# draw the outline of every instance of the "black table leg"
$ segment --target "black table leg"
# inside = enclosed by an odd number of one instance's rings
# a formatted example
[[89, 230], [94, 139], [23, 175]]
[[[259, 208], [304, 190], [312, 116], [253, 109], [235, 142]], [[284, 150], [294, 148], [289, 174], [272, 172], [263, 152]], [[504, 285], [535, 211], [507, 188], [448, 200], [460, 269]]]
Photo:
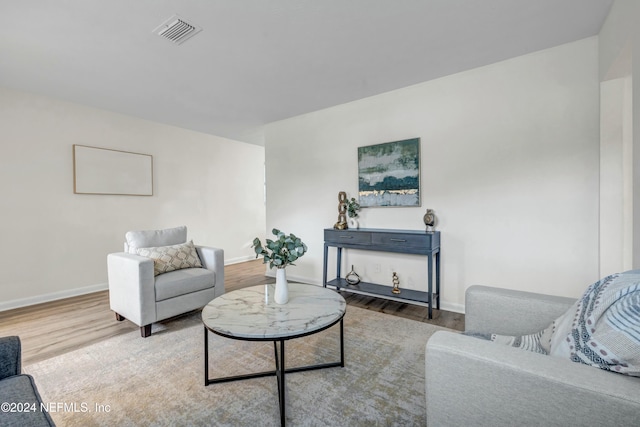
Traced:
[[[344, 344], [344, 317], [339, 320], [340, 326], [340, 361], [314, 365], [286, 369], [285, 364], [285, 339], [274, 341], [275, 370], [250, 374], [241, 375], [210, 379], [209, 374], [208, 329], [204, 326], [204, 360], [205, 386], [212, 384], [270, 376], [276, 376], [278, 388], [279, 406], [280, 411], [281, 425], [285, 426], [286, 421], [285, 410], [286, 397], [285, 388], [285, 374], [289, 373], [309, 371], [333, 367], [345, 367]], [[278, 351], [278, 341], [281, 345]]]
[[344, 329], [343, 322], [344, 318], [340, 320], [340, 351], [341, 359], [340, 366], [344, 368]]
[[278, 374], [280, 370], [280, 365], [278, 357], [277, 341], [273, 341], [274, 349], [275, 370], [276, 377], [277, 381], [278, 391], [278, 396], [280, 400], [281, 388], [281, 383]]
[[208, 359], [209, 361], [208, 352], [208, 330], [205, 326], [204, 329], [204, 371], [205, 385], [206, 387], [209, 383], [209, 372]]
[[285, 357], [285, 349], [284, 340], [280, 340], [280, 364], [278, 372], [279, 394], [281, 425], [284, 427], [286, 422], [285, 415]]

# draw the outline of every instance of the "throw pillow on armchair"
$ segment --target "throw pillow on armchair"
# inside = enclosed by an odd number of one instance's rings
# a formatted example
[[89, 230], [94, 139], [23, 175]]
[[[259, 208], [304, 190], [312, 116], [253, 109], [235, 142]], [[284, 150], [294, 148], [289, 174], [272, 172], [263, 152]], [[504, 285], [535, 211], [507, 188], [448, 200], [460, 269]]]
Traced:
[[640, 377], [640, 269], [608, 276], [592, 284], [567, 312], [555, 320], [545, 329], [536, 333], [522, 336], [510, 336], [491, 334], [489, 338], [493, 342], [566, 359], [609, 371], [632, 376]]

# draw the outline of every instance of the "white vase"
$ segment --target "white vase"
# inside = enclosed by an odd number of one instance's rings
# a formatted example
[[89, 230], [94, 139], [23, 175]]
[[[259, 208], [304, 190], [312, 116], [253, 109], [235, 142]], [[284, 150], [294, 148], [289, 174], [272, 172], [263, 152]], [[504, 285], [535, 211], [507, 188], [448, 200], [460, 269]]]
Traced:
[[358, 229], [359, 227], [359, 223], [357, 219], [353, 218], [349, 218], [348, 221], [348, 227], [351, 229]]
[[288, 301], [288, 283], [286, 277], [286, 269], [282, 268], [277, 268], [276, 273], [276, 284], [275, 288], [274, 299], [275, 303], [280, 304], [286, 304]]

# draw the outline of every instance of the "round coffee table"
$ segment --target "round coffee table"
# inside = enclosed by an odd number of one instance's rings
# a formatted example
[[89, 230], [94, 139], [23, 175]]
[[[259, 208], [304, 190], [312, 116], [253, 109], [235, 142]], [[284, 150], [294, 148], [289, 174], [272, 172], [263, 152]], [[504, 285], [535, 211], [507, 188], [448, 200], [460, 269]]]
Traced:
[[[290, 373], [334, 367], [344, 367], [344, 335], [343, 321], [346, 309], [346, 303], [343, 297], [331, 289], [312, 285], [289, 283], [289, 300], [287, 304], [276, 304], [273, 300], [275, 285], [261, 285], [245, 288], [221, 295], [205, 306], [202, 312], [204, 326], [205, 376], [205, 386], [212, 384], [240, 380], [270, 376], [276, 376], [278, 385], [281, 425], [285, 426], [285, 373]], [[208, 331], [232, 339], [256, 341], [273, 341], [275, 353], [275, 370], [244, 375], [210, 379], [208, 369]], [[340, 322], [340, 361], [323, 364], [285, 369], [285, 341], [322, 331]]]

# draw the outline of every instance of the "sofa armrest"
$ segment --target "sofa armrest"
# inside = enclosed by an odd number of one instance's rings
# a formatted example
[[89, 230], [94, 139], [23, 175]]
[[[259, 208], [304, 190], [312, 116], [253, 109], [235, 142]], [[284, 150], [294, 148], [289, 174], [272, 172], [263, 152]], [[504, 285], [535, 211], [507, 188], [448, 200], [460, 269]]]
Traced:
[[211, 247], [196, 245], [196, 249], [199, 257], [204, 268], [215, 272], [215, 295], [216, 297], [225, 293], [224, 277], [225, 279], [224, 270], [224, 253], [223, 249]]
[[154, 272], [154, 263], [152, 259], [122, 252], [107, 255], [109, 291], [109, 296], [111, 309], [139, 326], [148, 325], [156, 321], [155, 279]]
[[609, 372], [559, 358], [539, 354], [456, 333], [438, 331], [430, 338], [426, 346], [426, 388], [427, 424], [435, 426], [451, 425], [498, 426], [529, 425], [559, 426], [576, 425], [605, 425], [628, 426], [637, 425], [640, 408], [640, 379]]
[[549, 326], [551, 322], [567, 311], [574, 304], [575, 299], [490, 287], [474, 285], [467, 289], [465, 299], [465, 331], [476, 333], [495, 333], [503, 335], [523, 335], [538, 332]]
[[15, 336], [0, 337], [0, 380], [12, 376], [19, 375], [21, 372], [21, 343], [19, 337]]

